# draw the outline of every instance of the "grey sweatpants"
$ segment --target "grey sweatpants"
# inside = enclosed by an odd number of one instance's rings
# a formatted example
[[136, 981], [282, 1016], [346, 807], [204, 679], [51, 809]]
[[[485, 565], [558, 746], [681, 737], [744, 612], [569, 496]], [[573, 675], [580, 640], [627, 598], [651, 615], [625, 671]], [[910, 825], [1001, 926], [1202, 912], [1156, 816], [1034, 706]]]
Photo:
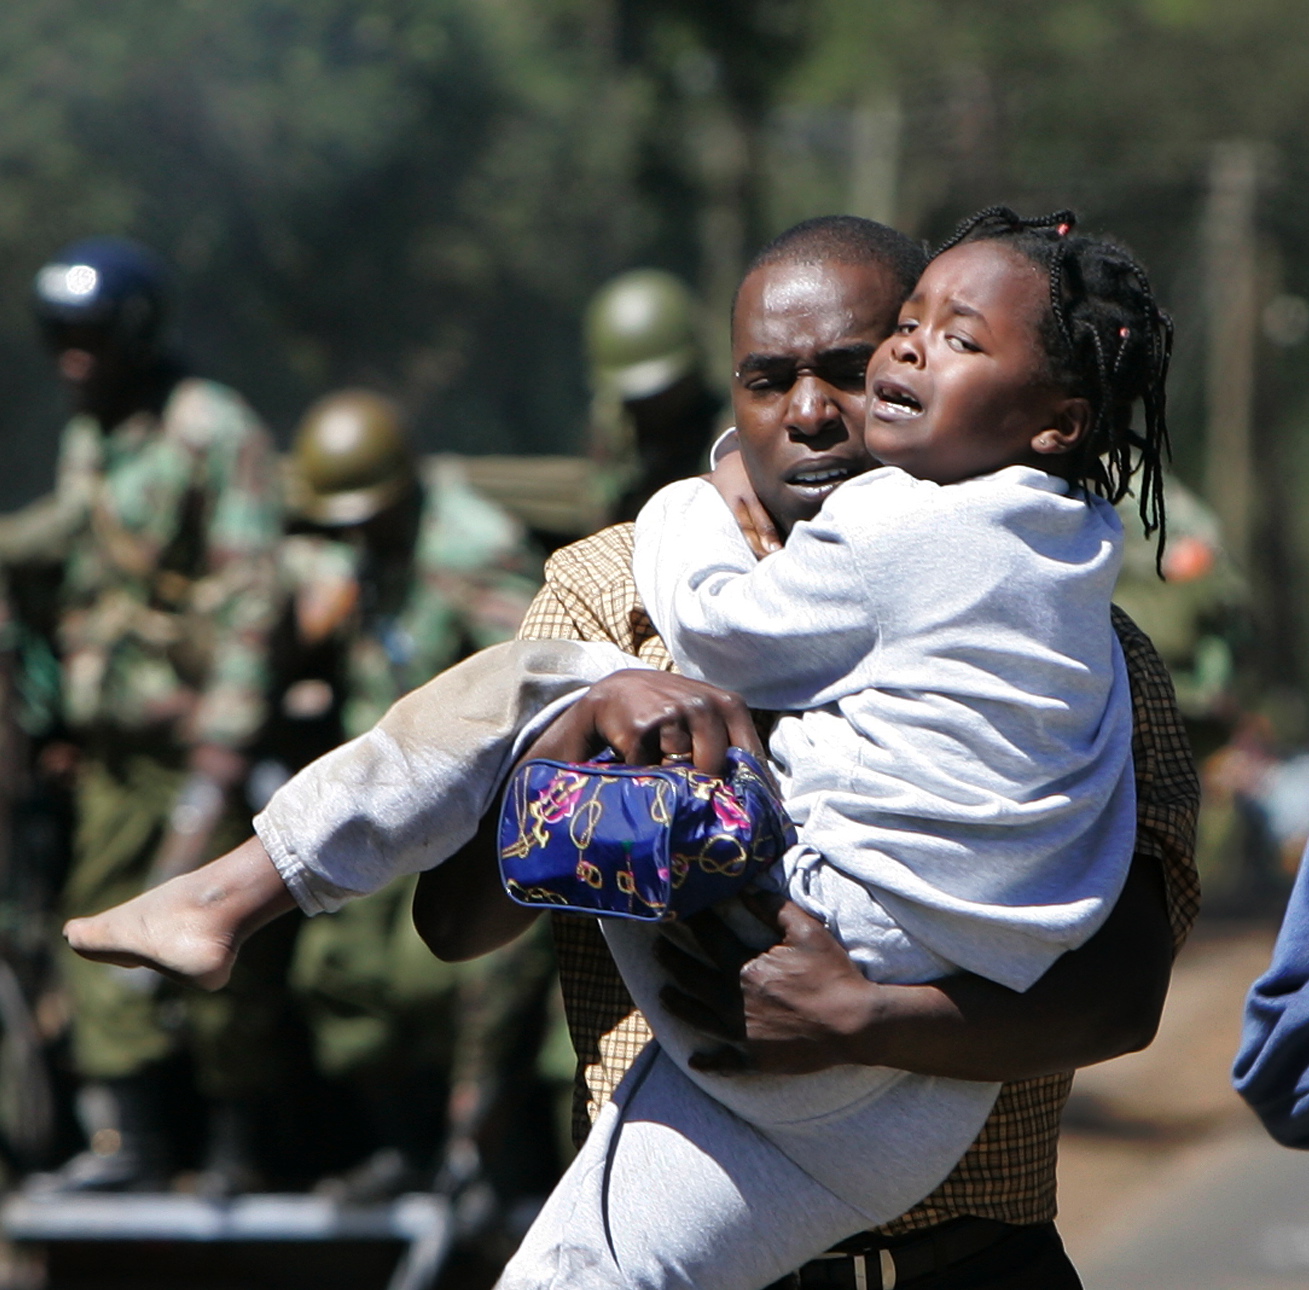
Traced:
[[[810, 1145], [850, 1165], [841, 1191], [859, 1200], [852, 1204], [792, 1160], [765, 1131], [744, 1121], [698, 1087], [653, 1041], [631, 1068], [505, 1270], [496, 1290], [760, 1290], [853, 1234], [896, 1217], [941, 1180], [952, 1165], [928, 1150], [916, 1159], [915, 1140], [930, 1128], [938, 1081], [910, 1076], [895, 1082], [876, 1100], [880, 1134], [873, 1137], [826, 1122], [812, 1128]], [[994, 1086], [978, 1086], [980, 1107], [992, 1104]], [[805, 1135], [791, 1130], [792, 1148]]]
[[637, 1061], [598, 1118], [584, 1146], [548, 1200], [503, 1274], [496, 1290], [681, 1290], [759, 1290], [840, 1240], [868, 1226], [866, 1218], [781, 1155], [763, 1134], [703, 1094], [653, 1042]]

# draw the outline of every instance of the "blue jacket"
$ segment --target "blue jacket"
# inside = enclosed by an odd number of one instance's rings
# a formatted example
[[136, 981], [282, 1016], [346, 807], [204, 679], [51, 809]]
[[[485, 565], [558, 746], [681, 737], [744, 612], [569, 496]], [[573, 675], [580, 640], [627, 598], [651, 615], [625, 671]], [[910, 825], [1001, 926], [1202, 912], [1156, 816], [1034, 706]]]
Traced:
[[1288, 1147], [1309, 1148], [1309, 852], [1307, 848], [1284, 917], [1269, 969], [1254, 983], [1247, 998], [1241, 1045], [1233, 1069], [1234, 1086], [1260, 1117], [1271, 1136]]

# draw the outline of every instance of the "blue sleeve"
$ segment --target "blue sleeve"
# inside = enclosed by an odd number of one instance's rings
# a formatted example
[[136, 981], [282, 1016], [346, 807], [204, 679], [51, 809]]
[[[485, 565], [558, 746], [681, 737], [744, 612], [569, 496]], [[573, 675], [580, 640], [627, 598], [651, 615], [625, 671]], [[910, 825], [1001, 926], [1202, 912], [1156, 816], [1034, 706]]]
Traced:
[[1272, 1138], [1289, 1147], [1309, 1148], [1309, 852], [1307, 848], [1287, 908], [1269, 969], [1254, 983], [1247, 998], [1241, 1044], [1233, 1069], [1234, 1086], [1259, 1116]]

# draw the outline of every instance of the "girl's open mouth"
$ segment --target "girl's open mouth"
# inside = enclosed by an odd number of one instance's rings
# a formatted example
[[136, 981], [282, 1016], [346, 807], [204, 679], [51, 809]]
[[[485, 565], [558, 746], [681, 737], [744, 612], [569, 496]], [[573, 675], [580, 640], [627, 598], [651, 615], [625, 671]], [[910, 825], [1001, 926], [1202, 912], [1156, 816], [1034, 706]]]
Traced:
[[924, 409], [922, 404], [916, 396], [904, 386], [889, 380], [879, 379], [873, 383], [873, 397], [870, 410], [878, 419], [886, 421], [911, 419], [922, 415]]

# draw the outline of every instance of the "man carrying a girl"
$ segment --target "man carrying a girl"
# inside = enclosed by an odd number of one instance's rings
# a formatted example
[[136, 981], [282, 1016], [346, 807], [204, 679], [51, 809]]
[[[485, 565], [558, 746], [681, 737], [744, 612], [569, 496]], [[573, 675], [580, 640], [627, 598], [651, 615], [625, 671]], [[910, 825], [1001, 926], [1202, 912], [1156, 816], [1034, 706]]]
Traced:
[[[1166, 980], [1165, 914], [1176, 938], [1184, 934], [1194, 911], [1193, 871], [1188, 867], [1195, 787], [1165, 678], [1147, 643], [1120, 617], [1115, 622], [1132, 691], [1138, 827], [1134, 862], [1113, 910], [1020, 996], [979, 978], [956, 974], [925, 984], [894, 986], [859, 980], [878, 1004], [840, 1045], [822, 1018], [822, 996], [849, 991], [853, 980], [837, 945], [813, 919], [784, 906], [781, 941], [739, 972], [744, 1016], [730, 1017], [734, 1001], [682, 961], [671, 964], [683, 988], [665, 1002], [735, 1042], [706, 1059], [723, 1070], [741, 1061], [765, 1070], [812, 1071], [854, 1062], [978, 1082], [1037, 1076], [1005, 1088], [986, 1127], [945, 1183], [908, 1215], [864, 1237], [842, 1258], [803, 1272], [801, 1285], [878, 1283], [869, 1275], [928, 1285], [1076, 1285], [1051, 1229], [1053, 1142], [1067, 1078], [1046, 1073], [1148, 1041]], [[756, 499], [739, 500], [765, 550], [770, 519], [784, 532], [816, 511], [836, 484], [873, 464], [863, 455], [861, 382], [852, 371], [889, 329], [893, 308], [912, 280], [885, 250], [873, 254], [855, 228], [832, 221], [769, 247], [748, 273], [738, 304], [735, 338], [751, 346], [738, 363], [737, 409], [742, 461]], [[627, 754], [689, 753], [711, 761], [725, 731], [740, 743], [739, 711], [713, 691], [646, 674], [623, 685], [621, 677], [596, 687], [546, 738], [579, 741], [595, 733]], [[662, 664], [660, 645], [636, 603], [623, 556], [624, 536], [610, 533], [608, 549], [594, 547], [583, 579], [561, 552], [546, 590], [548, 616], [529, 616], [524, 633], [612, 640], [647, 663]], [[488, 871], [460, 855], [424, 880], [430, 936], [446, 954], [465, 951], [512, 929], [495, 891], [474, 906], [466, 898]], [[591, 995], [616, 1023], [602, 1036], [578, 1024], [588, 993], [565, 934], [560, 956], [593, 1105], [602, 1101], [626, 1055], [642, 1038], [639, 1018], [615, 1016], [628, 1006], [602, 966], [593, 974]], [[1112, 975], [1099, 991], [1082, 967], [1103, 961], [1105, 944], [1134, 945], [1146, 984], [1126, 1025], [1115, 1012]], [[261, 880], [235, 881], [232, 874], [207, 893], [206, 910], [244, 901], [235, 939], [278, 902], [266, 900], [257, 918], [250, 904]], [[106, 923], [76, 931], [86, 950], [126, 958], [121, 923], [112, 936]], [[755, 990], [795, 968], [823, 983], [817, 997], [796, 1008], [800, 990]], [[155, 952], [137, 957], [215, 981], [224, 965]], [[1113, 362], [1148, 390], [1162, 369], [1121, 351]], [[462, 893], [463, 924], [458, 937], [443, 936], [440, 915]], [[1075, 270], [1105, 273], [1103, 252], [1079, 244]], [[971, 1042], [988, 1012], [1012, 1043]], [[1082, 462], [1092, 472], [1105, 451], [1119, 465], [1120, 441], [1109, 438]], [[1055, 363], [1060, 336], [1050, 342], [1037, 319], [1024, 322]], [[1026, 244], [1016, 241], [1004, 250], [1051, 276]], [[1116, 397], [1103, 383], [1087, 400], [1097, 413]], [[1157, 323], [1145, 308], [1130, 322], [1157, 339]], [[1027, 230], [1007, 227], [972, 240], [996, 242]], [[1058, 377], [1070, 391], [1084, 376], [1064, 366]], [[1076, 1022], [1050, 1026], [1051, 1002]], [[245, 848], [232, 864], [268, 864]], [[734, 950], [720, 939], [719, 960], [730, 968]], [[1057, 323], [1064, 328], [1088, 324], [1086, 313]], [[1040, 248], [1067, 233], [1034, 235]], [[1083, 330], [1084, 351], [1098, 349]], [[789, 274], [790, 291], [774, 289]]]

